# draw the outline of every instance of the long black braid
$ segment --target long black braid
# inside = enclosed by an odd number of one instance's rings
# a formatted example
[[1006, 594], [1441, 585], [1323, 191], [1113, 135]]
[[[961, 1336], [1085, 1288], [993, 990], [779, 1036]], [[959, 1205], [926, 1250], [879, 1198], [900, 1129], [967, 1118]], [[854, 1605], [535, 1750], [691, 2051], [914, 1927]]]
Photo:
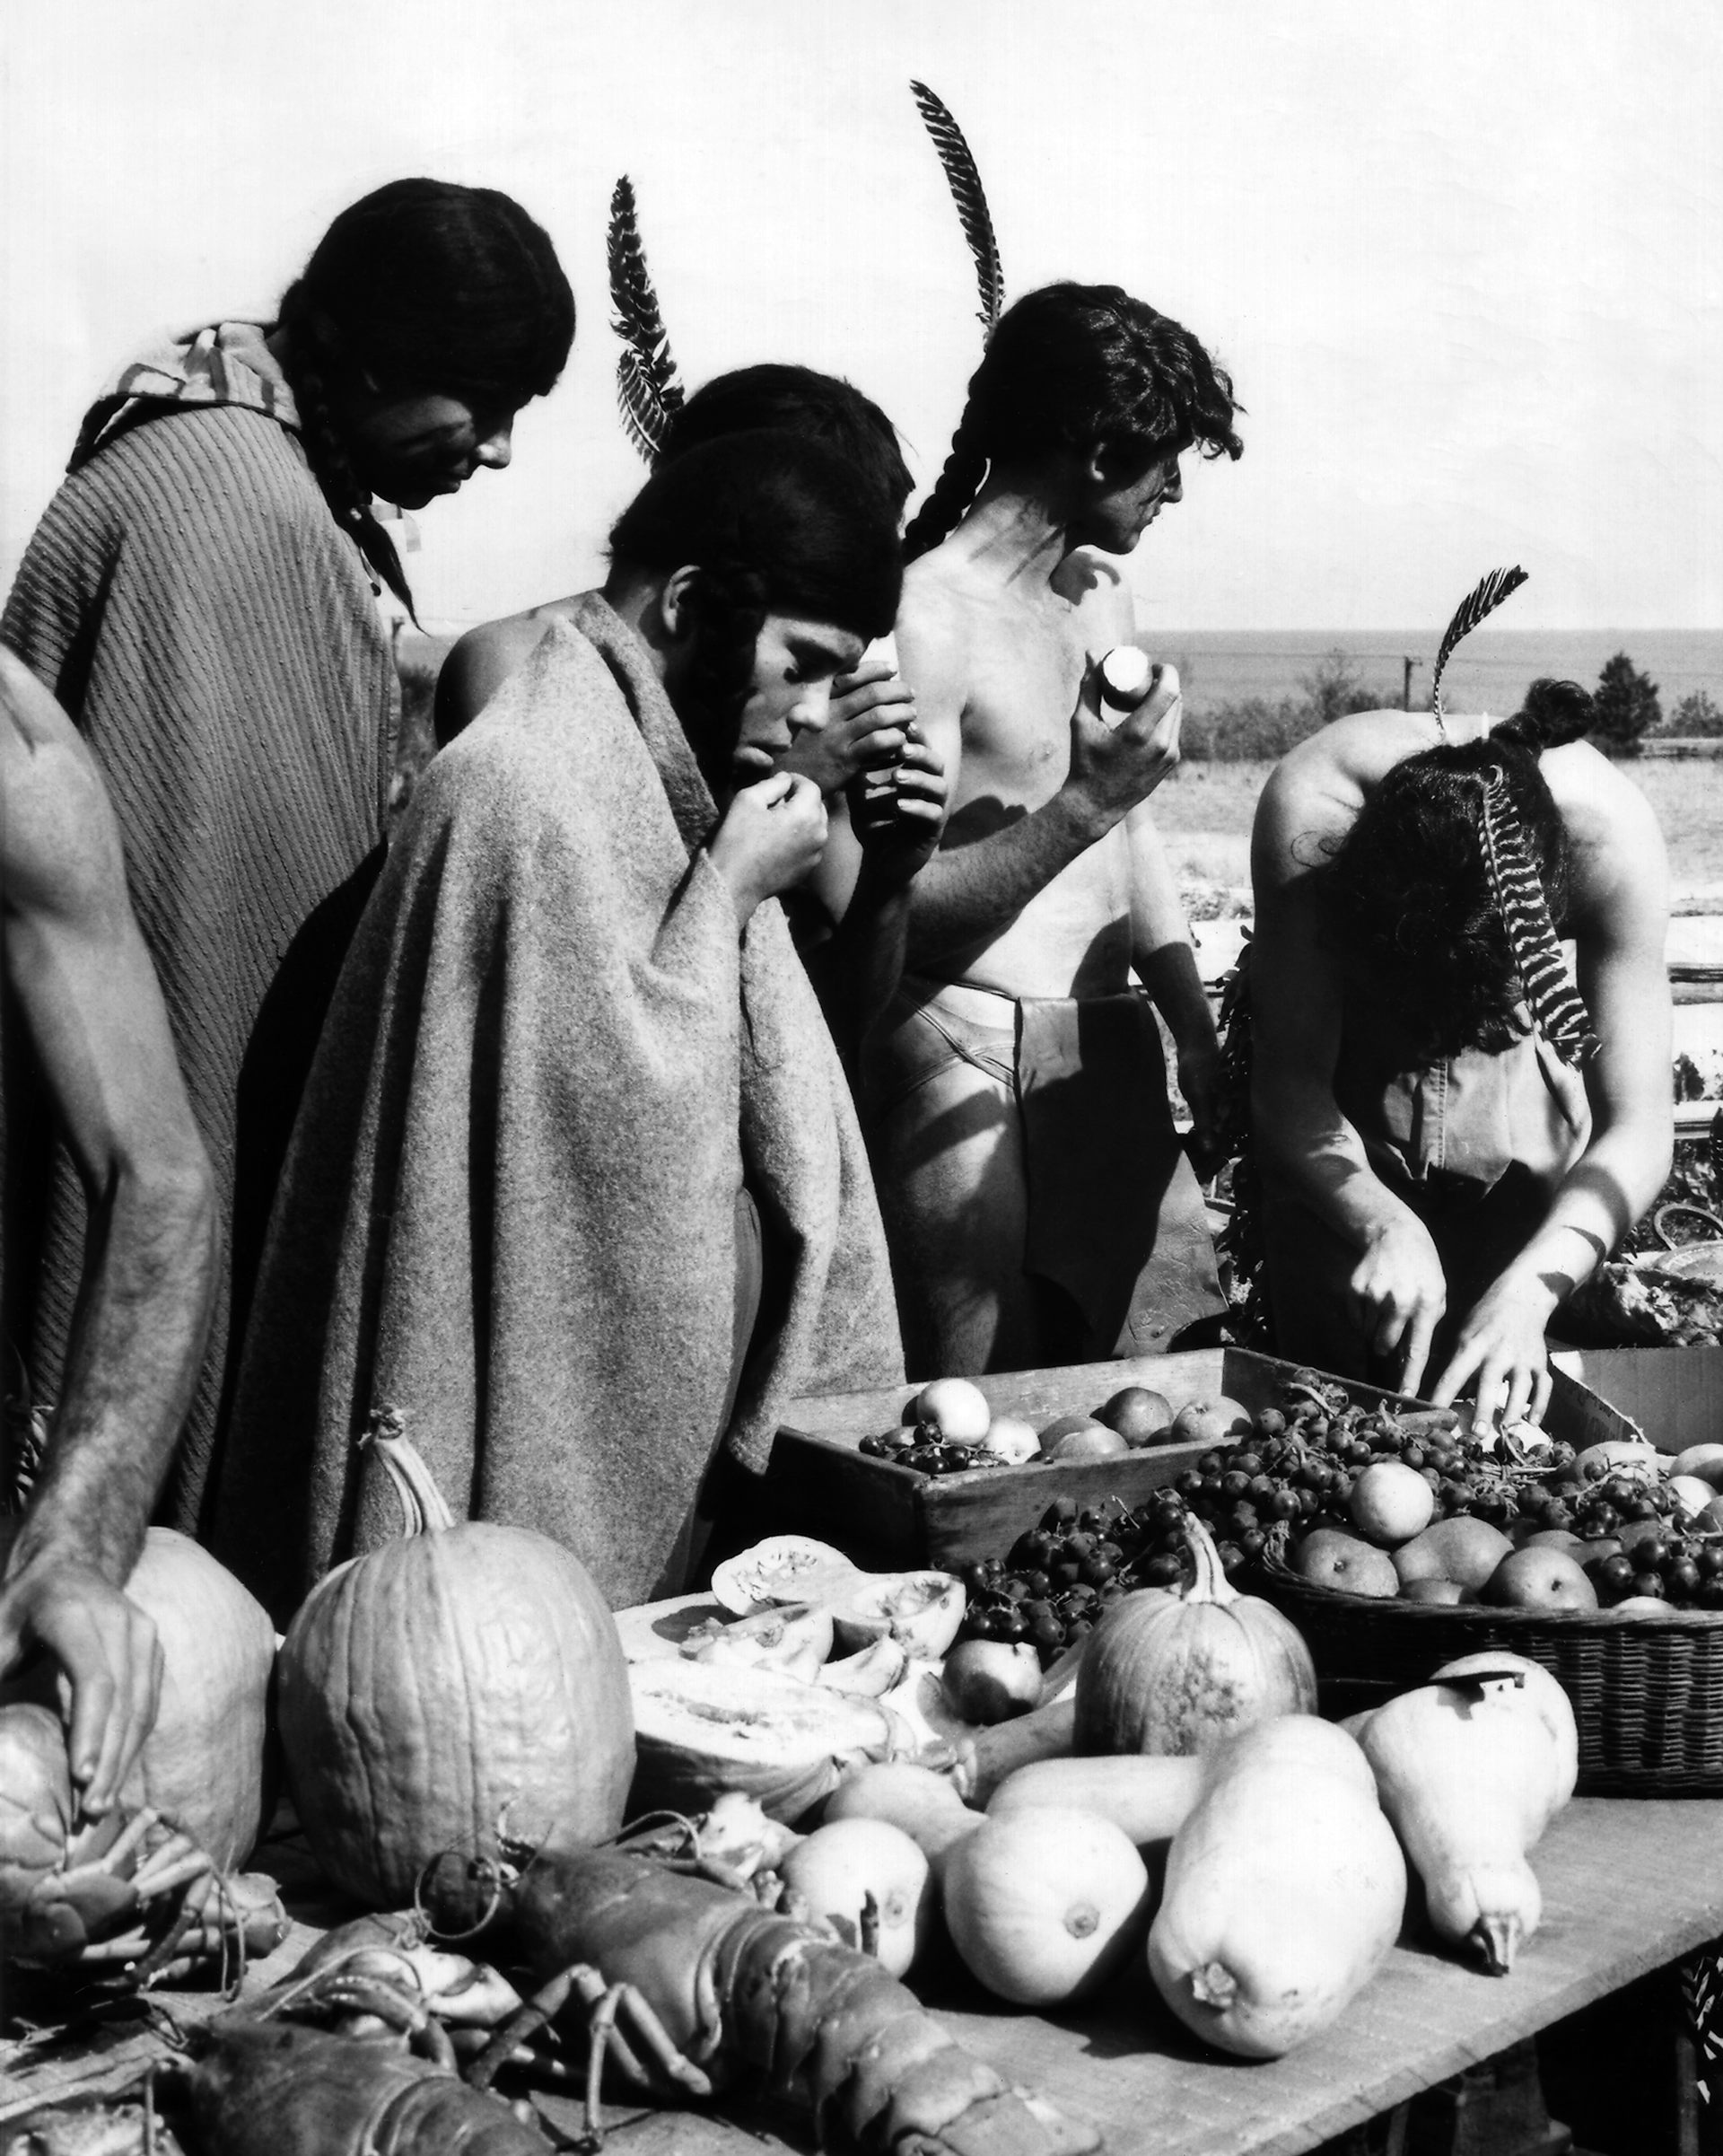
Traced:
[[690, 723], [690, 738], [709, 782], [723, 779], [725, 760], [735, 741], [743, 708], [753, 687], [756, 648], [769, 609], [767, 583], [759, 570], [736, 559], [713, 555], [699, 563], [699, 575], [690, 583], [685, 602], [695, 631], [685, 680], [682, 716]]
[[1061, 450], [1099, 450], [1122, 469], [1145, 469], [1155, 455], [1197, 448], [1203, 455], [1238, 457], [1243, 447], [1232, 424], [1238, 409], [1229, 378], [1187, 330], [1116, 286], [1062, 283], [1026, 294], [1002, 314], [969, 385], [967, 401], [942, 473], [905, 535], [905, 559], [913, 560], [940, 543], [958, 524], [980, 491], [991, 461]]
[[286, 372], [299, 414], [301, 440], [310, 469], [336, 520], [355, 542], [373, 574], [400, 600], [416, 624], [417, 616], [397, 548], [371, 508], [371, 495], [354, 471], [345, 442], [331, 410], [324, 372], [314, 361], [299, 364], [295, 355], [302, 347], [303, 331], [293, 335], [293, 320], [301, 311], [295, 306], [296, 284], [283, 301], [280, 322], [289, 332]]

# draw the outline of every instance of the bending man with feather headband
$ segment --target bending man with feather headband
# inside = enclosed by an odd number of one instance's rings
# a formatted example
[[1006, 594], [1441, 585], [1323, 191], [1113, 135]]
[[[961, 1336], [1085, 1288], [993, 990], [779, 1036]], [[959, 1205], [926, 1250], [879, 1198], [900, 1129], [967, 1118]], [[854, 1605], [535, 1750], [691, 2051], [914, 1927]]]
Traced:
[[[1280, 1353], [1416, 1393], [1433, 1372], [1430, 1397], [1443, 1404], [1475, 1388], [1478, 1421], [1540, 1415], [1550, 1391], [1544, 1330], [1555, 1309], [1601, 1262], [1657, 1196], [1671, 1161], [1670, 1004], [1664, 959], [1668, 897], [1662, 837], [1640, 792], [1586, 741], [1591, 699], [1574, 684], [1539, 680], [1509, 722], [1443, 713], [1439, 669], [1459, 637], [1524, 579], [1512, 570], [1488, 578], [1463, 606], [1438, 658], [1433, 713], [1374, 712], [1341, 718], [1290, 751], [1273, 774], [1259, 805], [1252, 846], [1256, 934], [1249, 969], [1255, 1126], [1270, 1316]], [[1556, 939], [1572, 942], [1578, 995]]]

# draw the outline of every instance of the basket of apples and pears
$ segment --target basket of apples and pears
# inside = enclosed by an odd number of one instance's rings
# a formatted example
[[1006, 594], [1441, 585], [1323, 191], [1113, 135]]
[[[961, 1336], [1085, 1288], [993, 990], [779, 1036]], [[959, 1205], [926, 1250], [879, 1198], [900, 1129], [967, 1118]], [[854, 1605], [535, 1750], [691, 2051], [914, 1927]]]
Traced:
[[[1257, 1591], [1294, 1622], [1312, 1651], [1326, 1713], [1348, 1713], [1422, 1683], [1447, 1661], [1496, 1647], [1537, 1661], [1564, 1685], [1578, 1717], [1581, 1792], [1653, 1795], [1723, 1793], [1723, 1442], [1668, 1456], [1597, 1397], [1558, 1372], [1545, 1424], [1474, 1433], [1463, 1409], [1435, 1409], [1305, 1370], [1285, 1384], [1279, 1406], [1255, 1414], [1252, 1428], [1196, 1459], [1154, 1506], [1170, 1518], [1174, 1500], [1197, 1512]], [[1171, 1552], [1137, 1564], [1141, 1583], [1159, 1585]]]

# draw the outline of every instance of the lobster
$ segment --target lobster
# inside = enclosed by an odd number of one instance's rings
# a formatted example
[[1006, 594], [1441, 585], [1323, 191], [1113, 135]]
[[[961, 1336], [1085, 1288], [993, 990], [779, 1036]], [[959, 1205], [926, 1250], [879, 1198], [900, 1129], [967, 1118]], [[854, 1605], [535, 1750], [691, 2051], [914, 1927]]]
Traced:
[[1083, 2156], [1100, 2148], [1100, 2138], [1028, 2090], [1009, 2087], [991, 2066], [965, 2051], [881, 1964], [815, 1924], [772, 1910], [739, 1885], [728, 1867], [669, 1863], [628, 1850], [607, 1849], [433, 1861], [421, 1882], [421, 1899], [438, 1939], [477, 1945], [531, 1995], [522, 2011], [503, 2023], [468, 2077], [482, 2085], [531, 2029], [550, 2021], [559, 2036], [588, 2042], [585, 2131], [595, 2147], [600, 2140], [597, 2096], [606, 2062], [657, 2100], [704, 2099], [726, 2090], [750, 2088], [807, 2106], [821, 2143], [882, 2156]]

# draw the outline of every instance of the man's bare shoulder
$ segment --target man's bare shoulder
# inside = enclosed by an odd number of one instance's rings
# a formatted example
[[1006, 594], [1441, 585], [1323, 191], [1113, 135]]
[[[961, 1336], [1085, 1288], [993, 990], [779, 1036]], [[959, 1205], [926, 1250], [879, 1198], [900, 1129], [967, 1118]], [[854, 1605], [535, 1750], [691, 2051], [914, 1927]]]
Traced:
[[572, 595], [486, 622], [465, 633], [450, 649], [439, 673], [436, 697], [436, 731], [439, 746], [443, 746], [475, 718], [533, 653], [555, 620], [571, 618], [577, 601]]
[[980, 584], [946, 548], [936, 548], [906, 569], [894, 635], [905, 679], [921, 695], [931, 694], [936, 681], [951, 682], [967, 678], [969, 654], [982, 635], [986, 609]]
[[1306, 738], [1278, 761], [1258, 802], [1252, 845], [1257, 872], [1281, 881], [1316, 864], [1324, 845], [1348, 830], [1369, 793], [1395, 764], [1431, 745], [1429, 717], [1392, 711], [1347, 714]]
[[1572, 847], [1575, 908], [1582, 915], [1590, 903], [1611, 906], [1630, 889], [1658, 907], [1666, 902], [1667, 866], [1661, 828], [1646, 796], [1626, 774], [1589, 743], [1578, 741], [1544, 753], [1539, 766], [1554, 798]]

